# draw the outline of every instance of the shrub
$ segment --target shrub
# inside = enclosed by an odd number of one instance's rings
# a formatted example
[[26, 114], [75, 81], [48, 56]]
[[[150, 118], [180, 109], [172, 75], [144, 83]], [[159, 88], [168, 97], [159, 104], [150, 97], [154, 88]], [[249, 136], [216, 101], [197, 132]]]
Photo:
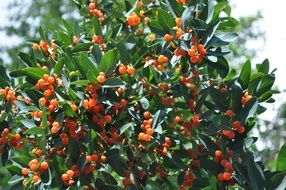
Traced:
[[238, 74], [234, 69], [230, 70], [228, 62], [224, 56], [228, 54], [227, 45], [238, 36], [234, 31], [238, 24], [236, 20], [230, 16], [230, 8], [227, 1], [199, 0], [195, 1], [181, 0], [148, 1], [120, 0], [95, 2], [75, 1], [83, 15], [81, 22], [74, 24], [63, 22], [60, 29], [47, 34], [40, 28], [41, 40], [34, 43], [30, 54], [20, 53], [19, 56], [26, 67], [8, 74], [2, 66], [0, 79], [1, 114], [0, 121], [2, 134], [0, 140], [3, 167], [0, 171], [12, 176], [9, 182], [11, 189], [94, 189], [114, 190], [123, 188], [128, 190], [143, 189], [218, 189], [239, 188], [260, 190], [266, 187], [269, 189], [277, 187], [282, 180], [282, 173], [272, 173], [264, 168], [261, 162], [256, 161], [250, 146], [258, 139], [248, 135], [256, 122], [256, 116], [266, 110], [260, 103], [275, 101], [270, 97], [277, 92], [271, 89], [275, 79], [274, 71], [270, 72], [268, 60], [256, 65], [256, 71], [251, 72], [251, 64], [248, 60]]

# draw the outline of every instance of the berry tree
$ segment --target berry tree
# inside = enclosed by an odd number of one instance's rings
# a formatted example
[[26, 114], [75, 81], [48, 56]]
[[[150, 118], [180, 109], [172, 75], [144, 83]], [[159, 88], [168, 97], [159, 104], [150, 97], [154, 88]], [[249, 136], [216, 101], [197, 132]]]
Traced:
[[258, 139], [248, 135], [256, 122], [256, 116], [265, 111], [262, 102], [273, 102], [272, 94], [277, 92], [271, 89], [275, 79], [274, 71], [269, 71], [268, 60], [256, 65], [256, 71], [251, 71], [251, 62], [247, 61], [240, 72], [230, 69], [227, 60], [223, 57], [229, 53], [227, 45], [238, 36], [234, 31], [238, 23], [229, 15], [231, 11], [227, 0], [144, 0], [140, 1], [130, 0], [78, 1], [74, 0], [82, 14], [82, 21], [73, 25], [65, 21], [60, 29], [51, 33], [46, 33], [40, 28], [41, 39], [33, 43], [30, 54], [22, 53], [18, 54], [26, 68], [7, 73], [4, 68], [0, 67], [1, 126], [0, 149], [2, 157], [1, 173], [11, 176], [9, 183], [11, 189], [59, 189], [110, 190], [124, 189], [128, 190], [191, 189], [274, 189], [279, 186], [285, 175], [284, 150], [278, 160], [279, 171], [273, 172], [267, 170], [261, 162], [256, 161], [250, 146]]

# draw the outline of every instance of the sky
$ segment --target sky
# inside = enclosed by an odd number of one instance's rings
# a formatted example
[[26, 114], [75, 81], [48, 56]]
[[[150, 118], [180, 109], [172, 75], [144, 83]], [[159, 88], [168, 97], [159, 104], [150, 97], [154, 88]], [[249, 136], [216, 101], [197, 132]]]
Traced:
[[[233, 17], [237, 18], [243, 16], [255, 15], [257, 11], [261, 11], [264, 18], [262, 20], [258, 25], [259, 28], [266, 33], [266, 43], [254, 42], [247, 44], [248, 48], [263, 50], [262, 51], [258, 51], [258, 55], [256, 59], [251, 61], [254, 63], [261, 63], [267, 57], [270, 61], [270, 68], [273, 69], [277, 68], [276, 75], [276, 81], [275, 85], [282, 91], [286, 89], [286, 76], [284, 73], [286, 70], [286, 62], [283, 56], [286, 52], [286, 16], [285, 12], [286, 2], [285, 0], [241, 0], [237, 1], [231, 1], [232, 7], [233, 7], [232, 12]], [[272, 121], [276, 114], [276, 109], [285, 101], [286, 103], [286, 93], [282, 92], [281, 94], [275, 96], [276, 102], [273, 106], [271, 105], [265, 105], [268, 109], [265, 113], [260, 116], [261, 119]], [[5, 7], [13, 0], [0, 0], [0, 26], [4, 25], [8, 22], [6, 18], [8, 11]], [[0, 32], [0, 44], [3, 45], [3, 44], [8, 45], [16, 43], [18, 39], [10, 36], [6, 36], [5, 34]]]

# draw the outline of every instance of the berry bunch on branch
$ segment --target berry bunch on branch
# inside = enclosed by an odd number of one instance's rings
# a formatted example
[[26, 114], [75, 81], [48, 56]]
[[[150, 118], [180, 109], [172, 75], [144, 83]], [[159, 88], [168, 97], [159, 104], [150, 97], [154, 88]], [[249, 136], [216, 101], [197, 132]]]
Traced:
[[226, 46], [238, 36], [234, 31], [239, 23], [230, 15], [230, 8], [226, 0], [215, 1], [211, 0], [157, 0], [85, 1], [75, 1], [83, 18], [75, 26], [65, 21], [58, 31], [47, 33], [40, 27], [40, 39], [31, 48], [30, 54], [20, 53], [21, 60], [25, 68], [7, 73], [1, 65], [0, 87], [0, 104], [1, 108], [0, 125], [0, 151], [3, 165], [0, 170], [11, 177], [8, 183], [11, 189], [44, 189], [125, 190], [194, 189], [221, 189], [238, 188], [259, 190], [272, 186], [277, 187], [283, 178], [278, 179], [260, 163], [256, 161], [251, 145], [258, 139], [249, 135], [257, 120], [257, 115], [265, 111], [262, 103], [274, 101], [271, 96], [278, 91], [271, 90], [275, 79], [274, 71], [269, 71], [268, 60], [256, 65], [257, 70], [252, 70], [250, 61], [246, 62], [241, 71], [231, 70], [228, 61], [224, 56], [230, 53]]

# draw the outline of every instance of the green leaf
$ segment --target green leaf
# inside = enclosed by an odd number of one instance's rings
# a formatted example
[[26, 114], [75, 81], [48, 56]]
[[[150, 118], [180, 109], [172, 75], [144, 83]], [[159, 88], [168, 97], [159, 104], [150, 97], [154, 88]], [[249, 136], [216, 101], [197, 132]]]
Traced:
[[121, 79], [114, 77], [110, 77], [112, 78], [108, 78], [104, 83], [102, 86], [104, 88], [108, 88], [123, 87], [125, 85], [125, 81], [124, 83]]
[[98, 20], [99, 19], [95, 16], [93, 17], [92, 18], [92, 24], [94, 32], [96, 35], [103, 36], [100, 23]]
[[37, 126], [34, 122], [34, 120], [28, 119], [24, 119], [22, 120], [21, 121], [21, 122], [24, 126], [28, 128], [28, 129], [37, 127]]
[[48, 41], [47, 37], [41, 25], [39, 28], [39, 33], [42, 40]]
[[152, 32], [161, 36], [164, 36], [165, 33], [163, 28], [161, 26], [158, 20], [157, 19], [155, 20], [151, 20], [148, 24], [149, 27], [151, 31]]
[[105, 54], [104, 54], [98, 67], [98, 70], [101, 72], [110, 73], [114, 71], [116, 67], [117, 61], [117, 54], [115, 53], [115, 49], [107, 51]]
[[149, 101], [144, 97], [142, 97], [139, 101], [140, 104], [143, 109], [146, 110], [149, 108]]
[[225, 100], [221, 98], [221, 94], [219, 90], [214, 88], [210, 88], [210, 94], [215, 104], [220, 110], [221, 111], [225, 112], [227, 110], [228, 106], [226, 104]]
[[25, 53], [21, 52], [17, 55], [20, 57], [20, 58], [27, 66], [32, 67], [36, 66], [36, 64], [32, 61], [31, 56]]
[[64, 58], [60, 58], [56, 63], [54, 67], [54, 73], [58, 75], [59, 76], [61, 76], [61, 72], [64, 65], [64, 60], [65, 62]]
[[251, 72], [251, 63], [249, 59], [248, 61], [246, 61], [242, 68], [241, 73], [240, 73], [238, 81], [241, 85], [243, 89], [246, 89], [249, 83]]
[[204, 145], [210, 152], [213, 156], [215, 152], [217, 149], [218, 151], [218, 146], [207, 136], [203, 134], [199, 134], [199, 137]]
[[286, 170], [286, 144], [284, 144], [281, 148], [279, 152], [276, 164], [276, 170], [278, 171], [282, 171]]
[[76, 56], [76, 60], [75, 62], [80, 73], [88, 79], [91, 80], [96, 80], [96, 78], [99, 72], [96, 66], [85, 54], [81, 53], [80, 54], [79, 56]]
[[193, 19], [189, 22], [191, 23], [191, 27], [198, 30], [207, 30], [208, 28], [208, 26], [205, 22], [205, 21], [198, 19]]
[[91, 52], [97, 64], [99, 65], [102, 58], [102, 53], [99, 46], [98, 45], [94, 45], [92, 49], [92, 52]]
[[158, 20], [161, 26], [167, 34], [168, 33], [169, 33], [171, 28], [174, 26], [175, 26], [175, 21], [174, 19], [169, 13], [162, 9], [158, 9]]
[[249, 102], [245, 105], [244, 106], [241, 110], [241, 111], [239, 115], [239, 119], [241, 123], [245, 124], [246, 120], [249, 118], [253, 117], [256, 112], [258, 105], [258, 101], [256, 97], [253, 97], [253, 98], [249, 100]]
[[72, 48], [72, 52], [75, 53], [84, 51], [88, 51], [91, 49], [89, 48], [93, 46], [93, 43], [80, 43], [82, 44], [78, 44]]
[[243, 95], [243, 92], [240, 84], [236, 81], [231, 85], [230, 89], [231, 87], [231, 107], [235, 113], [239, 113], [239, 112], [242, 107], [241, 103], [241, 99]]
[[122, 134], [131, 127], [134, 127], [135, 125], [135, 123], [133, 122], [129, 122], [131, 123], [127, 123], [120, 127], [119, 132], [120, 130], [120, 136]]
[[11, 72], [10, 75], [12, 77], [19, 77], [28, 76], [26, 77], [30, 78], [34, 80], [37, 80], [41, 78], [44, 74], [48, 74], [48, 71], [40, 68], [32, 67], [28, 67], [30, 68], [25, 68], [17, 70]]
[[268, 74], [269, 70], [269, 61], [270, 60], [266, 59], [261, 63], [263, 64], [258, 64], [256, 65], [258, 72], [265, 73], [263, 74]]
[[190, 22], [192, 17], [192, 13], [193, 7], [189, 7], [185, 9], [181, 17], [181, 22], [182, 22], [181, 26], [182, 24], [182, 29], [185, 30], [189, 25], [190, 27]]
[[258, 88], [257, 93], [256, 95], [259, 96], [266, 92], [271, 90], [271, 88], [274, 84], [275, 80], [275, 75], [273, 74], [268, 74], [270, 75], [263, 76], [261, 79], [260, 87]]
[[80, 80], [72, 82], [69, 84], [74, 85], [85, 86], [89, 85], [91, 81], [87, 80]]
[[15, 175], [7, 182], [11, 185], [13, 185], [21, 182], [24, 178], [23, 176]]
[[259, 190], [264, 189], [265, 179], [264, 175], [261, 169], [258, 164], [254, 161], [254, 159], [253, 155], [248, 154], [248, 156], [246, 158], [246, 162], [247, 170], [249, 177], [251, 185], [254, 190]]
[[130, 56], [130, 54], [125, 45], [123, 42], [118, 42], [116, 45], [117, 48], [120, 55], [120, 58], [123, 63], [129, 63], [131, 61]]
[[45, 129], [44, 128], [36, 127], [32, 127], [34, 128], [30, 128], [24, 132], [24, 134], [33, 135], [44, 135], [45, 131]]

